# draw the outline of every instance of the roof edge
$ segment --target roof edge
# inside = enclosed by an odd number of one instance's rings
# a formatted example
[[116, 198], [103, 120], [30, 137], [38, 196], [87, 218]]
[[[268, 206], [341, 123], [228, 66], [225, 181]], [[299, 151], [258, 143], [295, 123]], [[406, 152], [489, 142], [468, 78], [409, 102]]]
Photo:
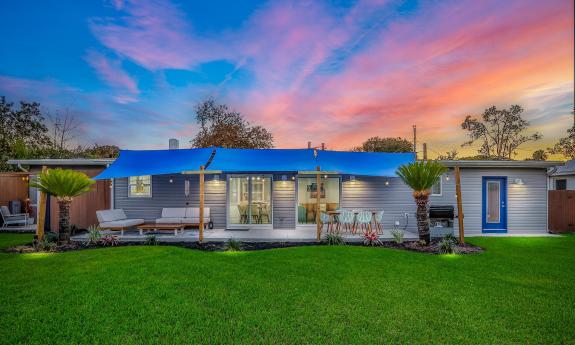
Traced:
[[447, 167], [455, 167], [470, 168], [474, 167], [479, 168], [523, 168], [546, 169], [551, 167], [560, 166], [564, 164], [564, 162], [558, 161], [538, 161], [534, 160], [514, 161], [510, 161], [484, 160], [440, 160], [439, 162]]

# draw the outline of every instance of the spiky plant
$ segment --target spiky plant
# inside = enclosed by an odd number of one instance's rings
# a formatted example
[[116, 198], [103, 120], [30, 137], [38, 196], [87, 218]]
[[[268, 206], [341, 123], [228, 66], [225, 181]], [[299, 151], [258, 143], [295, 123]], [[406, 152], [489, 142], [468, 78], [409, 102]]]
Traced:
[[56, 197], [58, 201], [59, 211], [59, 243], [65, 243], [69, 241], [70, 233], [70, 206], [73, 198], [89, 191], [91, 185], [96, 182], [90, 178], [84, 173], [72, 170], [58, 169], [50, 169], [41, 173], [36, 180], [31, 183], [31, 186], [37, 188], [42, 192]]
[[435, 161], [419, 161], [400, 166], [396, 173], [403, 181], [403, 182], [413, 189], [413, 194], [417, 207], [417, 213], [416, 213], [419, 238], [427, 244], [430, 242], [429, 220], [428, 207], [430, 189], [447, 170], [443, 165]]

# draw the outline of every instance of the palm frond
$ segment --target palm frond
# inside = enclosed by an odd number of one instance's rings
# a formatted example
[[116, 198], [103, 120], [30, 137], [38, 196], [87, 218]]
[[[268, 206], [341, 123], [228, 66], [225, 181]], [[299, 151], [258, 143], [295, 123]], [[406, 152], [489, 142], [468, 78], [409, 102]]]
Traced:
[[418, 161], [416, 162], [400, 166], [396, 173], [403, 181], [405, 183], [415, 191], [420, 192], [428, 190], [437, 182], [441, 175], [447, 171], [447, 168], [435, 161]]
[[81, 172], [73, 170], [57, 169], [49, 169], [39, 175], [37, 179], [33, 181], [30, 185], [38, 189], [43, 192], [59, 198], [72, 198], [89, 191], [91, 185], [96, 182], [90, 178], [85, 174]]

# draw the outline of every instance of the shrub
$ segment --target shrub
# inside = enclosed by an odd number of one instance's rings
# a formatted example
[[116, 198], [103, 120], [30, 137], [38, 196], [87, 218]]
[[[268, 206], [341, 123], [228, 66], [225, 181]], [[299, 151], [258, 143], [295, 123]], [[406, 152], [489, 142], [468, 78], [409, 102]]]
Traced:
[[405, 231], [401, 229], [395, 228], [394, 228], [390, 231], [396, 243], [400, 244], [404, 242]]
[[364, 245], [369, 246], [378, 246], [382, 244], [376, 231], [366, 231], [363, 236], [364, 236], [364, 242], [363, 240]]
[[456, 242], [451, 240], [452, 239], [443, 238], [438, 244], [437, 246], [438, 250], [441, 254], [455, 254], [458, 252], [457, 248], [457, 244]]
[[96, 245], [100, 243], [101, 239], [101, 234], [100, 229], [97, 225], [92, 225], [88, 227], [88, 236], [85, 245]]
[[459, 243], [458, 242], [457, 236], [456, 238], [454, 235], [455, 234], [445, 234], [447, 235], [443, 236], [443, 240], [447, 240], [451, 241], [455, 244]]
[[55, 251], [55, 250], [57, 246], [56, 242], [50, 241], [46, 236], [43, 240], [38, 242], [35, 247], [37, 248], [34, 248], [38, 251], [45, 251], [50, 252]]
[[80, 232], [80, 228], [75, 224], [71, 224], [70, 227], [70, 233], [71, 235], [75, 235], [79, 233]]
[[148, 235], [145, 240], [144, 243], [146, 245], [158, 245], [158, 241], [156, 236], [154, 235]]
[[105, 235], [107, 236], [103, 236], [100, 241], [103, 246], [117, 246], [119, 243], [118, 237], [113, 235]]
[[226, 251], [241, 251], [241, 242], [232, 238], [231, 238], [227, 241], [226, 246]]
[[345, 245], [345, 242], [343, 238], [340, 234], [329, 233], [325, 235], [325, 240], [327, 244], [328, 245]]
[[44, 235], [44, 240], [48, 241], [49, 242], [54, 243], [58, 241], [58, 233], [52, 232], [46, 232]]

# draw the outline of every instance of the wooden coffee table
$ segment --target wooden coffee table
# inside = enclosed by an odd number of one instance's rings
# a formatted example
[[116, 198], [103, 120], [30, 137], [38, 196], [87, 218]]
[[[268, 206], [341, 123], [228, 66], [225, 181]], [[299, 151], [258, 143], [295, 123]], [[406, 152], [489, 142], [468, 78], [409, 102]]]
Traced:
[[171, 223], [163, 224], [149, 223], [151, 224], [144, 224], [137, 226], [138, 231], [139, 229], [140, 235], [143, 235], [143, 230], [150, 231], [156, 231], [167, 230], [174, 231], [174, 236], [178, 236], [178, 231], [181, 231], [183, 233], [186, 226], [193, 226], [193, 224], [182, 223], [182, 224]]

